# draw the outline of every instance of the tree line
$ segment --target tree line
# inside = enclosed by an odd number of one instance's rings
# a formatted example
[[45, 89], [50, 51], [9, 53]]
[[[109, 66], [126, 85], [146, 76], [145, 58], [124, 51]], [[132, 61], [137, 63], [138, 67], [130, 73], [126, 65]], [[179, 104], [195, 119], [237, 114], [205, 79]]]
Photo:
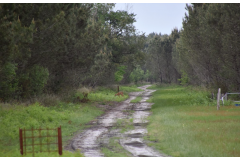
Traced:
[[240, 92], [240, 9], [240, 4], [201, 4], [186, 4], [186, 9], [188, 12], [183, 19], [183, 26], [181, 30], [173, 29], [171, 35], [164, 35], [153, 33], [148, 35], [145, 47], [148, 59], [145, 65], [148, 70], [150, 71], [152, 80], [162, 83], [176, 83], [197, 85], [204, 86], [208, 88], [222, 88], [223, 92], [236, 91]]
[[113, 11], [115, 4], [40, 4], [18, 4], [0, 4], [0, 65], [0, 101], [7, 101], [12, 98], [17, 99], [27, 98], [44, 93], [57, 93], [79, 87], [81, 85], [94, 87], [95, 86], [115, 83], [115, 74], [123, 65], [125, 68], [125, 74], [122, 81], [126, 83], [130, 81], [130, 74], [137, 64], [143, 63], [145, 55], [143, 51], [145, 35], [137, 32], [133, 24], [135, 21], [135, 14], [124, 11]]
[[11, 99], [18, 99], [27, 98], [44, 93], [55, 93], [64, 92], [82, 86], [94, 87], [100, 85], [145, 81], [164, 83], [171, 83], [199, 85], [211, 88], [222, 88], [222, 92], [240, 91], [240, 13], [240, 4], [196, 4], [186, 5], [187, 12], [182, 23], [182, 29], [173, 29], [170, 35], [154, 33], [147, 35], [137, 32], [134, 24], [136, 15], [127, 11], [113, 11], [115, 4], [111, 3], [105, 4], [29, 4], [0, 4], [0, 101], [7, 101]]

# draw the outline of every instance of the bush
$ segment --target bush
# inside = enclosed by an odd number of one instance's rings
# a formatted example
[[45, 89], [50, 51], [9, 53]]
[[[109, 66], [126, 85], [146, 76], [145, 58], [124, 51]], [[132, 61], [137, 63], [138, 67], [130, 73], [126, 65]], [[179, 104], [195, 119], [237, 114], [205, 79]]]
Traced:
[[56, 106], [60, 101], [60, 100], [59, 96], [55, 95], [45, 94], [41, 96], [42, 97], [37, 98], [37, 100], [41, 105], [48, 106]]
[[29, 75], [30, 81], [31, 94], [37, 94], [42, 93], [44, 87], [47, 83], [48, 78], [49, 74], [48, 69], [45, 68], [38, 65], [35, 65], [30, 71]]

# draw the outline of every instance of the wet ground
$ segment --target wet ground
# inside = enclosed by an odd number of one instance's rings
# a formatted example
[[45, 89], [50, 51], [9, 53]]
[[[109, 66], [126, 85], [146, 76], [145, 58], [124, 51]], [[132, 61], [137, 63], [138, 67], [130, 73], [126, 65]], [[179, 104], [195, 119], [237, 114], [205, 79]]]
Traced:
[[[143, 137], [147, 132], [146, 126], [148, 122], [146, 118], [150, 115], [151, 103], [147, 103], [146, 100], [152, 95], [150, 94], [156, 90], [145, 89], [151, 85], [146, 85], [138, 88], [144, 90], [141, 92], [133, 92], [129, 94], [129, 98], [119, 104], [113, 108], [108, 108], [105, 114], [90, 123], [91, 127], [78, 134], [74, 137], [69, 145], [71, 149], [75, 150], [80, 149], [83, 154], [87, 157], [101, 157], [105, 155], [101, 151], [101, 147], [108, 145], [110, 138], [115, 138], [115, 137], [119, 139], [118, 143], [134, 157], [160, 157], [164, 156], [145, 144]], [[142, 96], [142, 100], [138, 103], [129, 103], [138, 96]]]

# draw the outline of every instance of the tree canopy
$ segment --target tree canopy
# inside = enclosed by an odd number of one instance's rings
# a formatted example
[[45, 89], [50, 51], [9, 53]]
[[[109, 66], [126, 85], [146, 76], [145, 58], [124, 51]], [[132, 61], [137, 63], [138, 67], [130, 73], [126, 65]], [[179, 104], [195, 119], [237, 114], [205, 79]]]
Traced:
[[114, 4], [39, 4], [19, 4], [16, 3], [12, 4], [0, 4], [0, 43], [1, 47], [0, 62], [0, 93], [1, 101], [6, 101], [11, 98], [25, 98], [47, 92], [52, 92], [56, 93], [68, 88], [75, 88], [84, 85], [92, 86], [115, 83], [114, 73], [118, 70], [119, 65], [125, 65], [129, 71], [133, 70], [134, 63], [143, 61], [144, 54], [142, 50], [144, 43], [144, 35], [137, 34], [133, 25], [135, 21], [135, 15], [126, 11], [113, 11]]

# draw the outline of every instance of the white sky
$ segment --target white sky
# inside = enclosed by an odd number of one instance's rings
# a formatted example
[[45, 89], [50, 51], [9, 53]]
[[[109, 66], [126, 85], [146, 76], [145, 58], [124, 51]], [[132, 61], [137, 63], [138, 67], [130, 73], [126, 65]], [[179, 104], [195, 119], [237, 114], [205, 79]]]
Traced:
[[147, 33], [146, 34], [146, 35], [153, 32], [157, 33], [166, 34], [170, 34], [172, 30], [176, 27], [180, 30], [182, 26], [182, 20], [187, 12], [185, 9], [186, 3], [117, 3], [115, 6], [114, 10], [127, 10], [127, 5], [131, 14], [132, 12], [137, 15], [135, 17], [137, 22], [133, 23], [138, 31]]

